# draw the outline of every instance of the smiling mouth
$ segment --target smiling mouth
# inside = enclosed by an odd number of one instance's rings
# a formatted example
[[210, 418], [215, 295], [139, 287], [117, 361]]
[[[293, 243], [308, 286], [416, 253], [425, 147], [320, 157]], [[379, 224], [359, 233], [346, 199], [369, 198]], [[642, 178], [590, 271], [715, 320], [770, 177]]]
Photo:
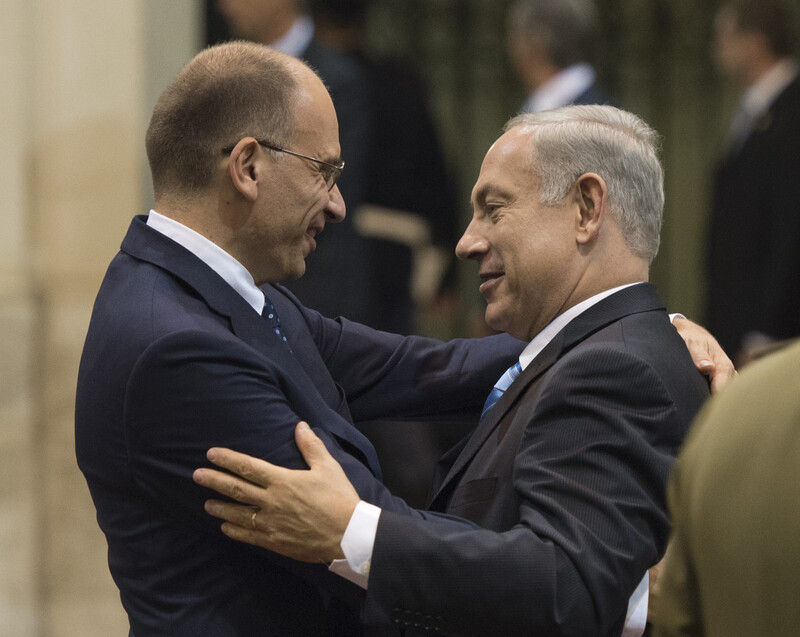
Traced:
[[485, 273], [479, 274], [479, 278], [483, 281], [478, 289], [484, 296], [496, 287], [500, 279], [504, 276], [504, 272], [494, 272], [490, 273]]

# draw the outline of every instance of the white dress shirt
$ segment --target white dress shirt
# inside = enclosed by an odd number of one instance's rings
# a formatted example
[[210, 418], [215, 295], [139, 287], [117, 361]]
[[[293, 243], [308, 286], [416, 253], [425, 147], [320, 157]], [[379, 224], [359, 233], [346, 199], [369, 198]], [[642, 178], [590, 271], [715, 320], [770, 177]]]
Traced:
[[523, 104], [522, 112], [533, 113], [568, 105], [573, 103], [575, 99], [583, 93], [595, 82], [596, 76], [595, 70], [588, 63], [577, 63], [566, 68], [555, 75], [531, 93]]
[[246, 268], [236, 259], [205, 237], [184, 225], [151, 209], [148, 216], [147, 225], [155, 230], [168, 237], [188, 250], [209, 266], [248, 302], [258, 314], [262, 314], [265, 302], [265, 295], [256, 285], [252, 276]]
[[789, 57], [776, 63], [757, 81], [745, 90], [740, 99], [739, 104], [732, 120], [729, 132], [729, 145], [740, 146], [748, 136], [754, 123], [765, 114], [773, 102], [798, 75], [798, 63]]
[[296, 18], [290, 30], [283, 36], [269, 45], [269, 46], [295, 58], [301, 57], [308, 47], [313, 39], [315, 30], [314, 24], [311, 18], [307, 16], [301, 16]]

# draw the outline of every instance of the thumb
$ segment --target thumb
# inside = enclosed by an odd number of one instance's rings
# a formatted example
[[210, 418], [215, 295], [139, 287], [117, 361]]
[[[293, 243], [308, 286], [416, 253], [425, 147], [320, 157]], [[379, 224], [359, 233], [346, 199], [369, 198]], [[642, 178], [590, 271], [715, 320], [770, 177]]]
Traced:
[[295, 437], [296, 443], [310, 469], [325, 462], [325, 460], [331, 457], [321, 439], [316, 435], [305, 421], [300, 421], [297, 426], [295, 432]]

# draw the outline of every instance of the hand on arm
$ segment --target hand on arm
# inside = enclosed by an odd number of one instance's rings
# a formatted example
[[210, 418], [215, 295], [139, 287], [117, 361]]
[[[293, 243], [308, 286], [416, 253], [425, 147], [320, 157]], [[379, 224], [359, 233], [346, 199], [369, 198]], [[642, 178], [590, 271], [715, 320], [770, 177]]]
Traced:
[[712, 392], [718, 391], [732, 378], [737, 374], [732, 362], [712, 335], [703, 327], [685, 318], [676, 317], [673, 321], [673, 325], [683, 339], [696, 366], [701, 373], [709, 378]]
[[233, 539], [262, 547], [300, 561], [326, 563], [344, 556], [339, 544], [360, 498], [339, 464], [328, 452], [324, 444], [305, 422], [300, 422], [295, 431], [296, 442], [310, 470], [289, 470], [227, 449], [213, 448], [207, 454], [211, 462], [235, 475], [211, 469], [199, 469], [194, 472], [195, 482], [245, 504], [208, 500], [205, 508], [210, 514], [227, 521], [222, 526], [223, 532]]

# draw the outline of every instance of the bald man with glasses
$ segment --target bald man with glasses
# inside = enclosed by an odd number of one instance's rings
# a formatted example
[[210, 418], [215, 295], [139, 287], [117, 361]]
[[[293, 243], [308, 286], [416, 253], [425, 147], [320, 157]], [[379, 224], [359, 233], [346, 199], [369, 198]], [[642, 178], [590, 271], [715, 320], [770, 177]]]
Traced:
[[279, 282], [300, 277], [320, 232], [345, 218], [345, 204], [336, 182], [344, 169], [335, 110], [324, 84], [303, 62], [258, 44], [236, 42], [209, 48], [192, 60], [164, 91], [154, 110], [145, 141], [156, 195], [154, 211], [134, 218], [98, 294], [81, 361], [76, 400], [76, 450], [108, 542], [110, 567], [135, 636], [359, 635], [360, 590], [318, 565], [302, 565], [225, 539], [202, 508], [206, 493], [190, 477], [208, 447], [221, 441], [287, 467], [305, 466], [293, 440], [298, 418], [313, 423], [366, 499], [399, 513], [421, 516], [385, 490], [374, 448], [352, 423], [356, 420], [476, 409], [496, 377], [519, 353], [523, 344], [510, 338], [445, 342], [380, 333], [344, 319], [332, 320], [303, 306]]

